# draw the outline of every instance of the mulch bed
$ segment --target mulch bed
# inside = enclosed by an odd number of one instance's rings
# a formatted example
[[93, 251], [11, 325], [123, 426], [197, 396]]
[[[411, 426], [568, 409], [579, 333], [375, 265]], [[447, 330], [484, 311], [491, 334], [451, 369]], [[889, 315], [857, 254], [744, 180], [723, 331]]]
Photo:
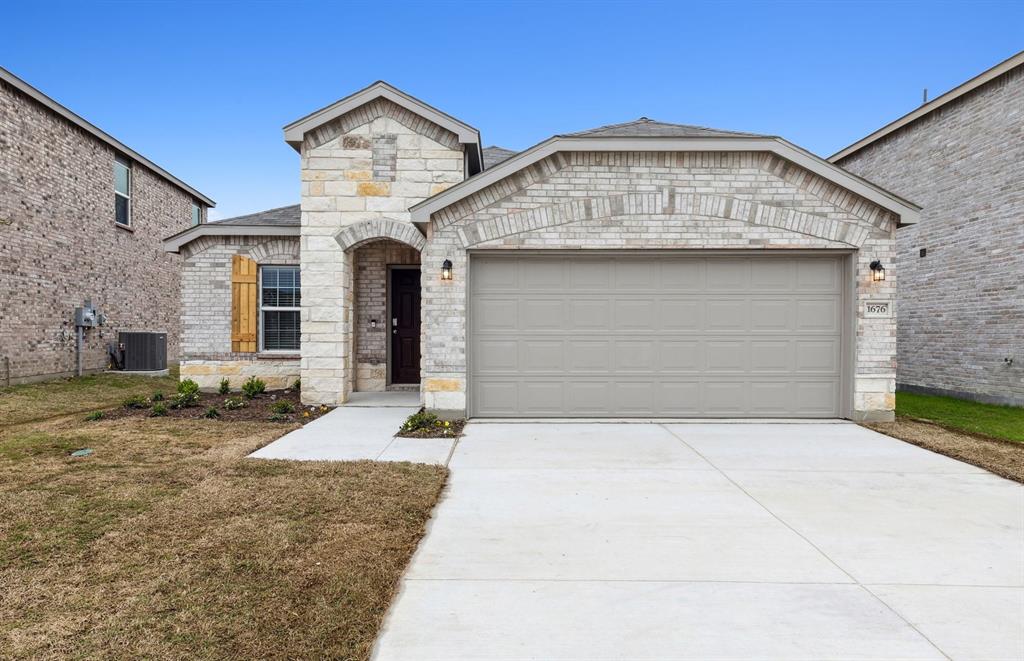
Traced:
[[1024, 443], [996, 439], [977, 434], [949, 429], [925, 420], [901, 417], [894, 422], [865, 424], [868, 428], [918, 446], [984, 469], [1013, 481], [1024, 483]]
[[[175, 393], [165, 393], [166, 418], [193, 419], [205, 419], [207, 410], [211, 407], [216, 408], [218, 416], [214, 419], [227, 422], [266, 421], [271, 420], [275, 413], [272, 407], [279, 402], [286, 401], [292, 405], [294, 412], [285, 414], [277, 414], [273, 422], [297, 423], [304, 424], [316, 419], [331, 411], [332, 407], [322, 406], [304, 406], [300, 400], [300, 392], [291, 390], [267, 392], [247, 400], [242, 393], [234, 392], [227, 395], [212, 393], [200, 393], [199, 402], [193, 406], [179, 409], [171, 408], [171, 401]], [[133, 417], [152, 417], [152, 408], [135, 409], [121, 406], [104, 412], [103, 419], [115, 419]], [[227, 409], [224, 401], [229, 399], [245, 401], [246, 406], [239, 409]]]
[[396, 436], [410, 438], [458, 438], [462, 436], [463, 430], [467, 422], [464, 418], [450, 421], [437, 421], [440, 423], [430, 427], [425, 427], [408, 431], [404, 431], [400, 429]]

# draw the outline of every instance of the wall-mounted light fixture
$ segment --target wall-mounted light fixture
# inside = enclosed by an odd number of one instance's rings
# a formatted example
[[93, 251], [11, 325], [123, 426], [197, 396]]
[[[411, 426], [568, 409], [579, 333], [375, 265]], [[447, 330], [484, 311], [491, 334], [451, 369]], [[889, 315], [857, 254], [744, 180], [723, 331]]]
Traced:
[[371, 319], [370, 321], [370, 325], [371, 329], [376, 329], [377, 325], [377, 320], [375, 319]]
[[871, 274], [873, 282], [878, 282], [885, 281], [885, 270], [880, 260], [875, 260], [870, 263]]
[[451, 281], [453, 277], [452, 271], [453, 267], [451, 260], [445, 259], [442, 265], [441, 274], [441, 279], [445, 281]]

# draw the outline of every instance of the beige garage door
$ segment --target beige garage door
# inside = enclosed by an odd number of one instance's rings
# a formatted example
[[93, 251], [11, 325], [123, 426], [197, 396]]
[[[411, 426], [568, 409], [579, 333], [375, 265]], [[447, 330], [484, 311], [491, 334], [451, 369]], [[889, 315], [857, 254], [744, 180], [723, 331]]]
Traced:
[[843, 345], [843, 270], [840, 256], [649, 254], [579, 254], [478, 254], [471, 257], [469, 313], [470, 415], [486, 417], [834, 417], [840, 414]]

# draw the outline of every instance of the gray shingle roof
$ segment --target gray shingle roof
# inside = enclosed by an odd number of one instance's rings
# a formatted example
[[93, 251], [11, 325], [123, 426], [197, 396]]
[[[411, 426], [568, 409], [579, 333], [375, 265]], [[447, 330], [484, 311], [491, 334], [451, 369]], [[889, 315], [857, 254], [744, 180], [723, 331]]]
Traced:
[[484, 147], [482, 151], [485, 170], [498, 164], [514, 156], [517, 152], [496, 146]]
[[259, 212], [211, 222], [211, 224], [228, 225], [260, 225], [283, 226], [300, 226], [300, 205], [292, 205]]
[[739, 136], [750, 137], [764, 137], [756, 134], [715, 129], [691, 125], [675, 124], [656, 121], [645, 117], [633, 121], [603, 126], [587, 130], [563, 135], [563, 137], [735, 137]]

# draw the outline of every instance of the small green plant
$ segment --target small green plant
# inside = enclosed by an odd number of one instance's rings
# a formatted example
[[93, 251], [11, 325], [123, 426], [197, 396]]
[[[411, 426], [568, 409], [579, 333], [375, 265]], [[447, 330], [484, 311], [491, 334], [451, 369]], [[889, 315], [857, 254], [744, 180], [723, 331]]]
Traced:
[[225, 399], [223, 406], [225, 409], [230, 411], [244, 408], [248, 405], [246, 401], [239, 397], [234, 397]]
[[158, 402], [153, 405], [150, 412], [150, 417], [159, 417], [166, 416], [168, 412], [168, 408], [164, 403]]
[[165, 398], [163, 393], [158, 391], [159, 392], [154, 392], [150, 399], [153, 402], [157, 402], [164, 401]]
[[421, 410], [408, 417], [401, 427], [401, 432], [410, 432], [422, 429], [429, 428], [436, 426], [439, 421], [437, 415]]
[[242, 384], [242, 391], [247, 399], [252, 399], [265, 392], [266, 388], [265, 382], [255, 376], [251, 376]]
[[288, 416], [284, 414], [278, 413], [272, 413], [268, 418], [269, 421], [277, 422], [281, 422], [288, 421]]
[[148, 408], [149, 404], [148, 400], [141, 395], [133, 395], [123, 399], [121, 405], [127, 409], [143, 409]]
[[206, 410], [204, 414], [204, 418], [210, 419], [214, 419], [218, 418], [220, 414], [217, 409], [213, 406], [209, 406]]
[[200, 398], [199, 385], [193, 380], [189, 379], [185, 379], [179, 382], [173, 404], [174, 408], [185, 408], [193, 406], [197, 404]]
[[229, 394], [230, 390], [230, 382], [226, 377], [220, 380], [218, 392], [221, 395], [225, 395]]
[[100, 420], [104, 418], [104, 411], [95, 411], [88, 414], [85, 418], [86, 421], [96, 421]]
[[299, 378], [298, 377], [292, 385], [292, 389], [297, 392], [301, 392], [301, 379]]
[[277, 414], [284, 415], [293, 413], [295, 410], [294, 406], [291, 402], [285, 401], [277, 401], [271, 407], [272, 413]]

